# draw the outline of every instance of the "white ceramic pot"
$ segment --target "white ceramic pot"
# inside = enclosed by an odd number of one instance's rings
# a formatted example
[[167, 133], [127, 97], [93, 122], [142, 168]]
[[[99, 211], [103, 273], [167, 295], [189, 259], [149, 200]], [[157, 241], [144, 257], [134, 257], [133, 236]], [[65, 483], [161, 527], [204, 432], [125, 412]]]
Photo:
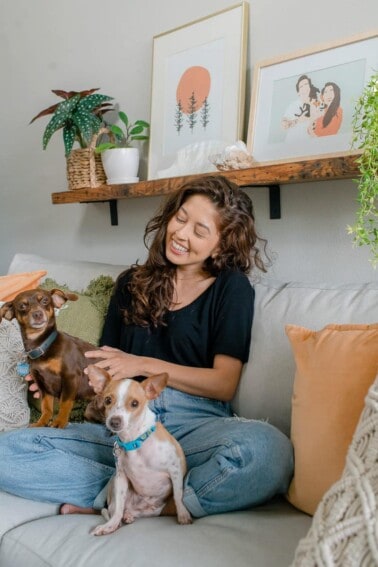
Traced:
[[103, 165], [107, 179], [107, 183], [110, 185], [114, 184], [131, 183], [139, 181], [138, 173], [139, 165], [139, 148], [116, 148], [104, 151], [101, 155]]

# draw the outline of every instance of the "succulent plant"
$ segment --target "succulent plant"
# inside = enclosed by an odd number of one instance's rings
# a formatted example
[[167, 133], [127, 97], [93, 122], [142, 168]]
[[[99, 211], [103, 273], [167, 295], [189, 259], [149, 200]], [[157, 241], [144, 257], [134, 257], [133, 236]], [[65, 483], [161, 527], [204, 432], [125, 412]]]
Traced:
[[43, 116], [54, 114], [47, 125], [43, 135], [43, 148], [45, 150], [53, 134], [59, 129], [63, 129], [63, 138], [66, 157], [70, 154], [75, 141], [79, 143], [81, 148], [88, 147], [93, 137], [100, 129], [103, 125], [102, 117], [104, 113], [112, 109], [109, 102], [113, 97], [96, 93], [100, 89], [96, 88], [83, 91], [74, 91], [52, 90], [52, 92], [65, 100], [43, 110], [32, 119], [30, 123]]

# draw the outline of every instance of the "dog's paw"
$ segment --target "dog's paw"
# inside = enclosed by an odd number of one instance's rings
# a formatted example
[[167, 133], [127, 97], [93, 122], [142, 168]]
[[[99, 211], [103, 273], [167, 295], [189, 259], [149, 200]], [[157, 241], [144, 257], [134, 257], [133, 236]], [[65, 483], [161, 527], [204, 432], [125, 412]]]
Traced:
[[123, 516], [123, 521], [125, 524], [129, 524], [133, 523], [135, 519], [134, 515], [128, 512], [125, 512]]
[[119, 526], [119, 522], [111, 522], [111, 521], [106, 523], [95, 527], [91, 532], [91, 534], [96, 536], [105, 535], [112, 533], [117, 530]]
[[192, 524], [192, 518], [189, 512], [189, 511], [184, 508], [184, 509], [177, 513], [177, 520], [179, 524], [184, 525]]

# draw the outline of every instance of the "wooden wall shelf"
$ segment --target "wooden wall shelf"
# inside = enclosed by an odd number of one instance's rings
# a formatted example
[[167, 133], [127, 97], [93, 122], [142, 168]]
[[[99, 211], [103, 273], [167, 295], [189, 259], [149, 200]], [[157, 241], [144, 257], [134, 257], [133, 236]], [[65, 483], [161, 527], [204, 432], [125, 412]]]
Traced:
[[[292, 184], [306, 182], [357, 178], [359, 174], [356, 160], [360, 154], [356, 152], [352, 155], [303, 160], [294, 162], [257, 165], [251, 168], [239, 170], [231, 170], [217, 173], [223, 175], [241, 187], [247, 187], [266, 186], [270, 187], [271, 213], [271, 218], [280, 218], [279, 203], [279, 185], [284, 184]], [[97, 188], [84, 188], [76, 190], [57, 192], [52, 194], [52, 204], [59, 204], [105, 202], [110, 202], [112, 224], [118, 224], [116, 200], [120, 199], [166, 195], [178, 189], [183, 183], [205, 175], [214, 175], [214, 173], [204, 174], [152, 180], [129, 184], [115, 185], [103, 185]]]

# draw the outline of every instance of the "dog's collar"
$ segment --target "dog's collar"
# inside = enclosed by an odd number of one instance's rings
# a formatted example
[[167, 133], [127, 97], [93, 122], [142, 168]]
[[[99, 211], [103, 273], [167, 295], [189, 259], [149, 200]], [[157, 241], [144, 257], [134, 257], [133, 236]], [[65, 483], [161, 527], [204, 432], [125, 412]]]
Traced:
[[144, 442], [156, 429], [156, 425], [154, 425], [136, 439], [132, 441], [128, 442], [124, 442], [120, 440], [118, 436], [116, 438], [116, 442], [118, 446], [126, 451], [130, 451], [135, 450], [140, 448]]
[[57, 330], [54, 330], [45, 340], [43, 343], [36, 348], [26, 352], [26, 354], [29, 358], [33, 360], [38, 358], [42, 356], [46, 353], [48, 349], [53, 343], [56, 339], [58, 335], [58, 334]]

